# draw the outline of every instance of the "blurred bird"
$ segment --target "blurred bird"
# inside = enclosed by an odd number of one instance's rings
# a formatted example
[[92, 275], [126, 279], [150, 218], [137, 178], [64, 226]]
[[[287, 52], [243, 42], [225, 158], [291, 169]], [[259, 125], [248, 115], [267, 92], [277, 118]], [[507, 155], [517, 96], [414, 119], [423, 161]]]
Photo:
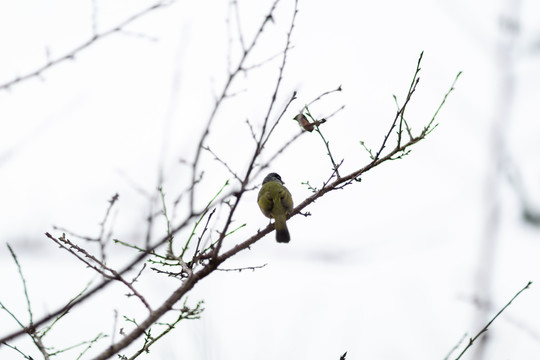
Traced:
[[300, 113], [294, 117], [294, 121], [295, 119], [301, 127], [306, 131], [311, 132], [314, 130], [315, 126], [318, 126], [326, 122], [326, 119], [322, 119], [318, 121], [310, 122], [307, 118], [303, 113]]
[[287, 228], [286, 221], [287, 214], [290, 214], [293, 209], [293, 202], [292, 197], [281, 178], [277, 173], [270, 173], [265, 178], [258, 195], [258, 204], [261, 210], [266, 217], [275, 219], [276, 238], [277, 242], [284, 243], [288, 243], [290, 240], [290, 235]]

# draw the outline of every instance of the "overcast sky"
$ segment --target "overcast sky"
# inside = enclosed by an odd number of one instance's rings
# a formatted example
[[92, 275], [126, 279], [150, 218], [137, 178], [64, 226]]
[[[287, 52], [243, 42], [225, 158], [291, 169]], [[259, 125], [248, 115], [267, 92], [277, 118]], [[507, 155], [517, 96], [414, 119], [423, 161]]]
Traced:
[[[407, 120], [418, 133], [430, 120], [459, 71], [464, 71], [437, 118], [438, 127], [401, 160], [388, 162], [364, 175], [360, 183], [333, 193], [308, 207], [311, 217], [296, 216], [289, 221], [291, 244], [276, 244], [272, 233], [224, 267], [266, 266], [255, 271], [217, 273], [200, 284], [188, 298], [191, 305], [204, 298], [206, 307], [201, 319], [183, 323], [145, 358], [152, 359], [336, 359], [347, 350], [347, 359], [442, 359], [466, 332], [469, 338], [479, 332], [478, 313], [489, 320], [521, 287], [539, 280], [540, 231], [522, 218], [524, 200], [533, 212], [540, 210], [540, 127], [537, 106], [540, 100], [540, 7], [535, 1], [310, 1], [300, 1], [282, 86], [275, 105], [280, 109], [295, 90], [298, 94], [267, 148], [270, 152], [299, 131], [292, 117], [310, 100], [341, 85], [344, 91], [325, 97], [310, 109], [319, 118], [345, 105], [323, 128], [335, 156], [342, 160], [345, 173], [361, 167], [370, 160], [360, 141], [373, 148], [380, 146], [397, 110], [392, 94], [402, 103], [423, 50], [420, 82], [408, 108]], [[182, 161], [193, 159], [197, 139], [226, 78], [229, 64], [239, 60], [237, 29], [227, 1], [179, 2], [145, 14], [118, 32], [102, 38], [39, 75], [0, 90], [0, 284], [0, 301], [26, 321], [27, 315], [20, 279], [5, 242], [14, 248], [24, 269], [37, 318], [78, 293], [96, 275], [42, 235], [57, 225], [82, 235], [97, 236], [109, 199], [117, 192], [121, 197], [113, 212], [115, 239], [142, 244], [150, 203], [160, 179], [170, 202], [189, 185], [191, 174]], [[154, 2], [150, 1], [54, 1], [0, 2], [0, 86], [32, 72], [124, 22]], [[246, 119], [259, 127], [268, 106], [281, 58], [277, 58], [239, 78], [232, 88], [237, 93], [221, 110], [207, 143], [235, 170], [243, 174], [253, 145]], [[491, 327], [488, 359], [536, 359], [540, 349], [540, 292], [534, 282]], [[120, 317], [145, 315], [121, 287], [88, 304], [87, 311], [76, 310], [51, 334], [50, 345], [62, 348], [112, 331], [115, 308], [122, 327], [130, 328]], [[323, 142], [314, 134], [307, 134], [275, 161], [271, 169], [281, 174], [297, 205], [312, 193], [302, 182], [318, 185], [332, 172]], [[249, 63], [256, 64], [282, 51], [294, 6], [293, 0], [282, 0]], [[256, 190], [247, 194], [235, 221], [248, 225], [235, 234], [238, 243], [269, 223], [256, 206]], [[239, 17], [244, 41], [249, 43], [272, 3], [239, 1]], [[203, 196], [211, 197], [231, 174], [208, 154], [204, 158]], [[140, 285], [156, 305], [178, 282], [162, 279]], [[2, 311], [0, 337], [18, 328], [12, 318]], [[123, 264], [131, 252], [112, 250], [111, 263]], [[1, 359], [21, 359], [16, 351], [0, 346]], [[71, 352], [56, 358], [75, 358]], [[484, 292], [490, 299], [475, 299]]]

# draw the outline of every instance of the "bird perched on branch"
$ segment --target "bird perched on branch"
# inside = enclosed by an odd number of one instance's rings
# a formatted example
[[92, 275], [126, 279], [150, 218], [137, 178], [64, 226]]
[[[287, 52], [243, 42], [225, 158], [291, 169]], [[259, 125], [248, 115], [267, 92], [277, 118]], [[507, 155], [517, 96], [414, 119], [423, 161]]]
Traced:
[[270, 173], [265, 178], [258, 195], [258, 204], [261, 210], [266, 217], [275, 219], [276, 238], [277, 242], [284, 243], [288, 243], [290, 240], [290, 235], [287, 228], [286, 221], [287, 215], [291, 213], [293, 209], [293, 202], [292, 197], [281, 178], [277, 173]]
[[310, 122], [307, 118], [303, 113], [300, 113], [294, 117], [294, 120], [296, 120], [302, 129], [306, 131], [311, 132], [317, 127], [322, 124], [326, 122], [326, 119], [317, 120], [317, 121]]

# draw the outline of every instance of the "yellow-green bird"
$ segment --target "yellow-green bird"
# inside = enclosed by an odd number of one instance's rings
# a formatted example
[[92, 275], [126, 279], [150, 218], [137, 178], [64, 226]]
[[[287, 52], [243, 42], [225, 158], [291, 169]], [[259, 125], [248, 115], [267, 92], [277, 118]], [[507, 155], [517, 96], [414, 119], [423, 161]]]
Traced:
[[293, 209], [293, 202], [292, 197], [281, 178], [277, 173], [270, 173], [265, 178], [258, 195], [258, 204], [261, 210], [266, 217], [275, 219], [276, 238], [277, 242], [284, 243], [288, 243], [290, 240], [290, 235], [287, 228], [286, 221], [287, 215], [291, 213]]

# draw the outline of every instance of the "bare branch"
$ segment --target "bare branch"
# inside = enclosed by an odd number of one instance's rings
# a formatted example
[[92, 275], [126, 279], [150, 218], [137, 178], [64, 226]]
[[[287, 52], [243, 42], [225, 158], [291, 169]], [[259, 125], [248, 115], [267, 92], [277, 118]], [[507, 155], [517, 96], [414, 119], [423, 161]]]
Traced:
[[230, 87], [233, 81], [243, 69], [246, 59], [257, 43], [266, 26], [271, 19], [279, 0], [275, 0], [267, 15], [265, 17], [250, 44], [243, 52], [242, 56], [234, 70], [229, 75], [219, 95], [218, 95], [213, 108], [210, 114], [198, 143], [194, 159], [192, 163], [192, 172], [191, 177], [192, 189], [190, 193], [190, 210], [192, 214], [195, 210], [194, 208], [195, 196], [195, 189], [196, 179], [199, 173], [199, 158], [205, 142], [210, 132], [210, 129], [216, 117], [216, 115], [223, 101], [227, 96]]
[[[152, 311], [151, 307], [143, 296], [133, 287], [132, 283], [127, 281], [115, 270], [109, 267], [88, 252], [72, 242], [63, 235], [57, 239], [47, 232], [45, 235], [56, 243], [62, 248], [68, 251], [88, 266], [106, 278], [120, 281], [130, 289], [135, 296], [139, 298], [139, 299], [150, 312]], [[99, 267], [86, 260], [80, 254], [99, 265]]]
[[[393, 122], [381, 145], [380, 149], [378, 151], [375, 156], [375, 160], [377, 160], [381, 154], [385, 147], [387, 141], [397, 124], [398, 119], [400, 119], [405, 110], [407, 105], [411, 98], [414, 92], [419, 81], [418, 74], [421, 68], [420, 67], [421, 60], [423, 56], [423, 51], [419, 57], [416, 70], [405, 100], [404, 104], [397, 112]], [[401, 131], [398, 135], [398, 148], [401, 144]]]
[[257, 266], [249, 266], [238, 268], [226, 269], [220, 268], [216, 269], [217, 271], [232, 272], [230, 271], [237, 272], [241, 272], [245, 270], [250, 270], [254, 271], [258, 269], [265, 268], [263, 267], [267, 266], [267, 263], [265, 263], [265, 264]]
[[342, 87], [340, 84], [337, 88], [323, 93], [307, 104], [305, 105], [304, 109], [307, 109], [309, 106], [318, 101], [322, 98], [330, 94], [337, 92], [341, 92], [342, 91]]
[[21, 76], [18, 76], [13, 79], [2, 84], [0, 84], [0, 90], [8, 90], [13, 86], [28, 79], [36, 77], [40, 77], [51, 68], [66, 61], [75, 59], [77, 55], [97, 42], [104, 39], [113, 34], [123, 31], [123, 28], [140, 18], [153, 11], [171, 4], [160, 1], [134, 14], [114, 27], [101, 33], [96, 33], [95, 14], [96, 9], [94, 7], [93, 24], [93, 36], [85, 42], [69, 51], [63, 55], [53, 58], [49, 58], [49, 51], [47, 48], [47, 62], [43, 65], [32, 71]]
[[[273, 124], [269, 131], [267, 131], [268, 124], [280, 87], [283, 76], [284, 69], [287, 61], [288, 50], [290, 47], [291, 36], [294, 28], [296, 19], [298, 2], [299, 1], [295, 0], [295, 4], [293, 14], [288, 32], [287, 31], [286, 43], [284, 49], [282, 61], [274, 89], [267, 112], [264, 119], [259, 139], [246, 173], [240, 189], [236, 194], [236, 200], [234, 204], [231, 208], [227, 219], [223, 229], [220, 234], [217, 244], [213, 252], [213, 256], [217, 257], [221, 248], [223, 240], [228, 232], [228, 228], [232, 221], [233, 216], [249, 181], [252, 170], [253, 171], [255, 163], [274, 129], [283, 117], [289, 105], [296, 97], [296, 93], [295, 91], [284, 107], [282, 111]], [[270, 14], [266, 19], [271, 19]]]
[[500, 309], [498, 313], [477, 333], [474, 337], [470, 339], [468, 344], [455, 360], [459, 360], [462, 356], [474, 343], [483, 333], [487, 332], [487, 331], [489, 327], [498, 317], [522, 292], [529, 288], [532, 283], [532, 282], [529, 281], [526, 286], [516, 293], [504, 307]]
[[207, 151], [213, 155], [215, 160], [222, 164], [229, 172], [233, 177], [241, 183], [242, 181], [236, 173], [231, 169], [227, 163], [223, 160], [214, 152], [207, 146], [203, 146], [203, 149]]

